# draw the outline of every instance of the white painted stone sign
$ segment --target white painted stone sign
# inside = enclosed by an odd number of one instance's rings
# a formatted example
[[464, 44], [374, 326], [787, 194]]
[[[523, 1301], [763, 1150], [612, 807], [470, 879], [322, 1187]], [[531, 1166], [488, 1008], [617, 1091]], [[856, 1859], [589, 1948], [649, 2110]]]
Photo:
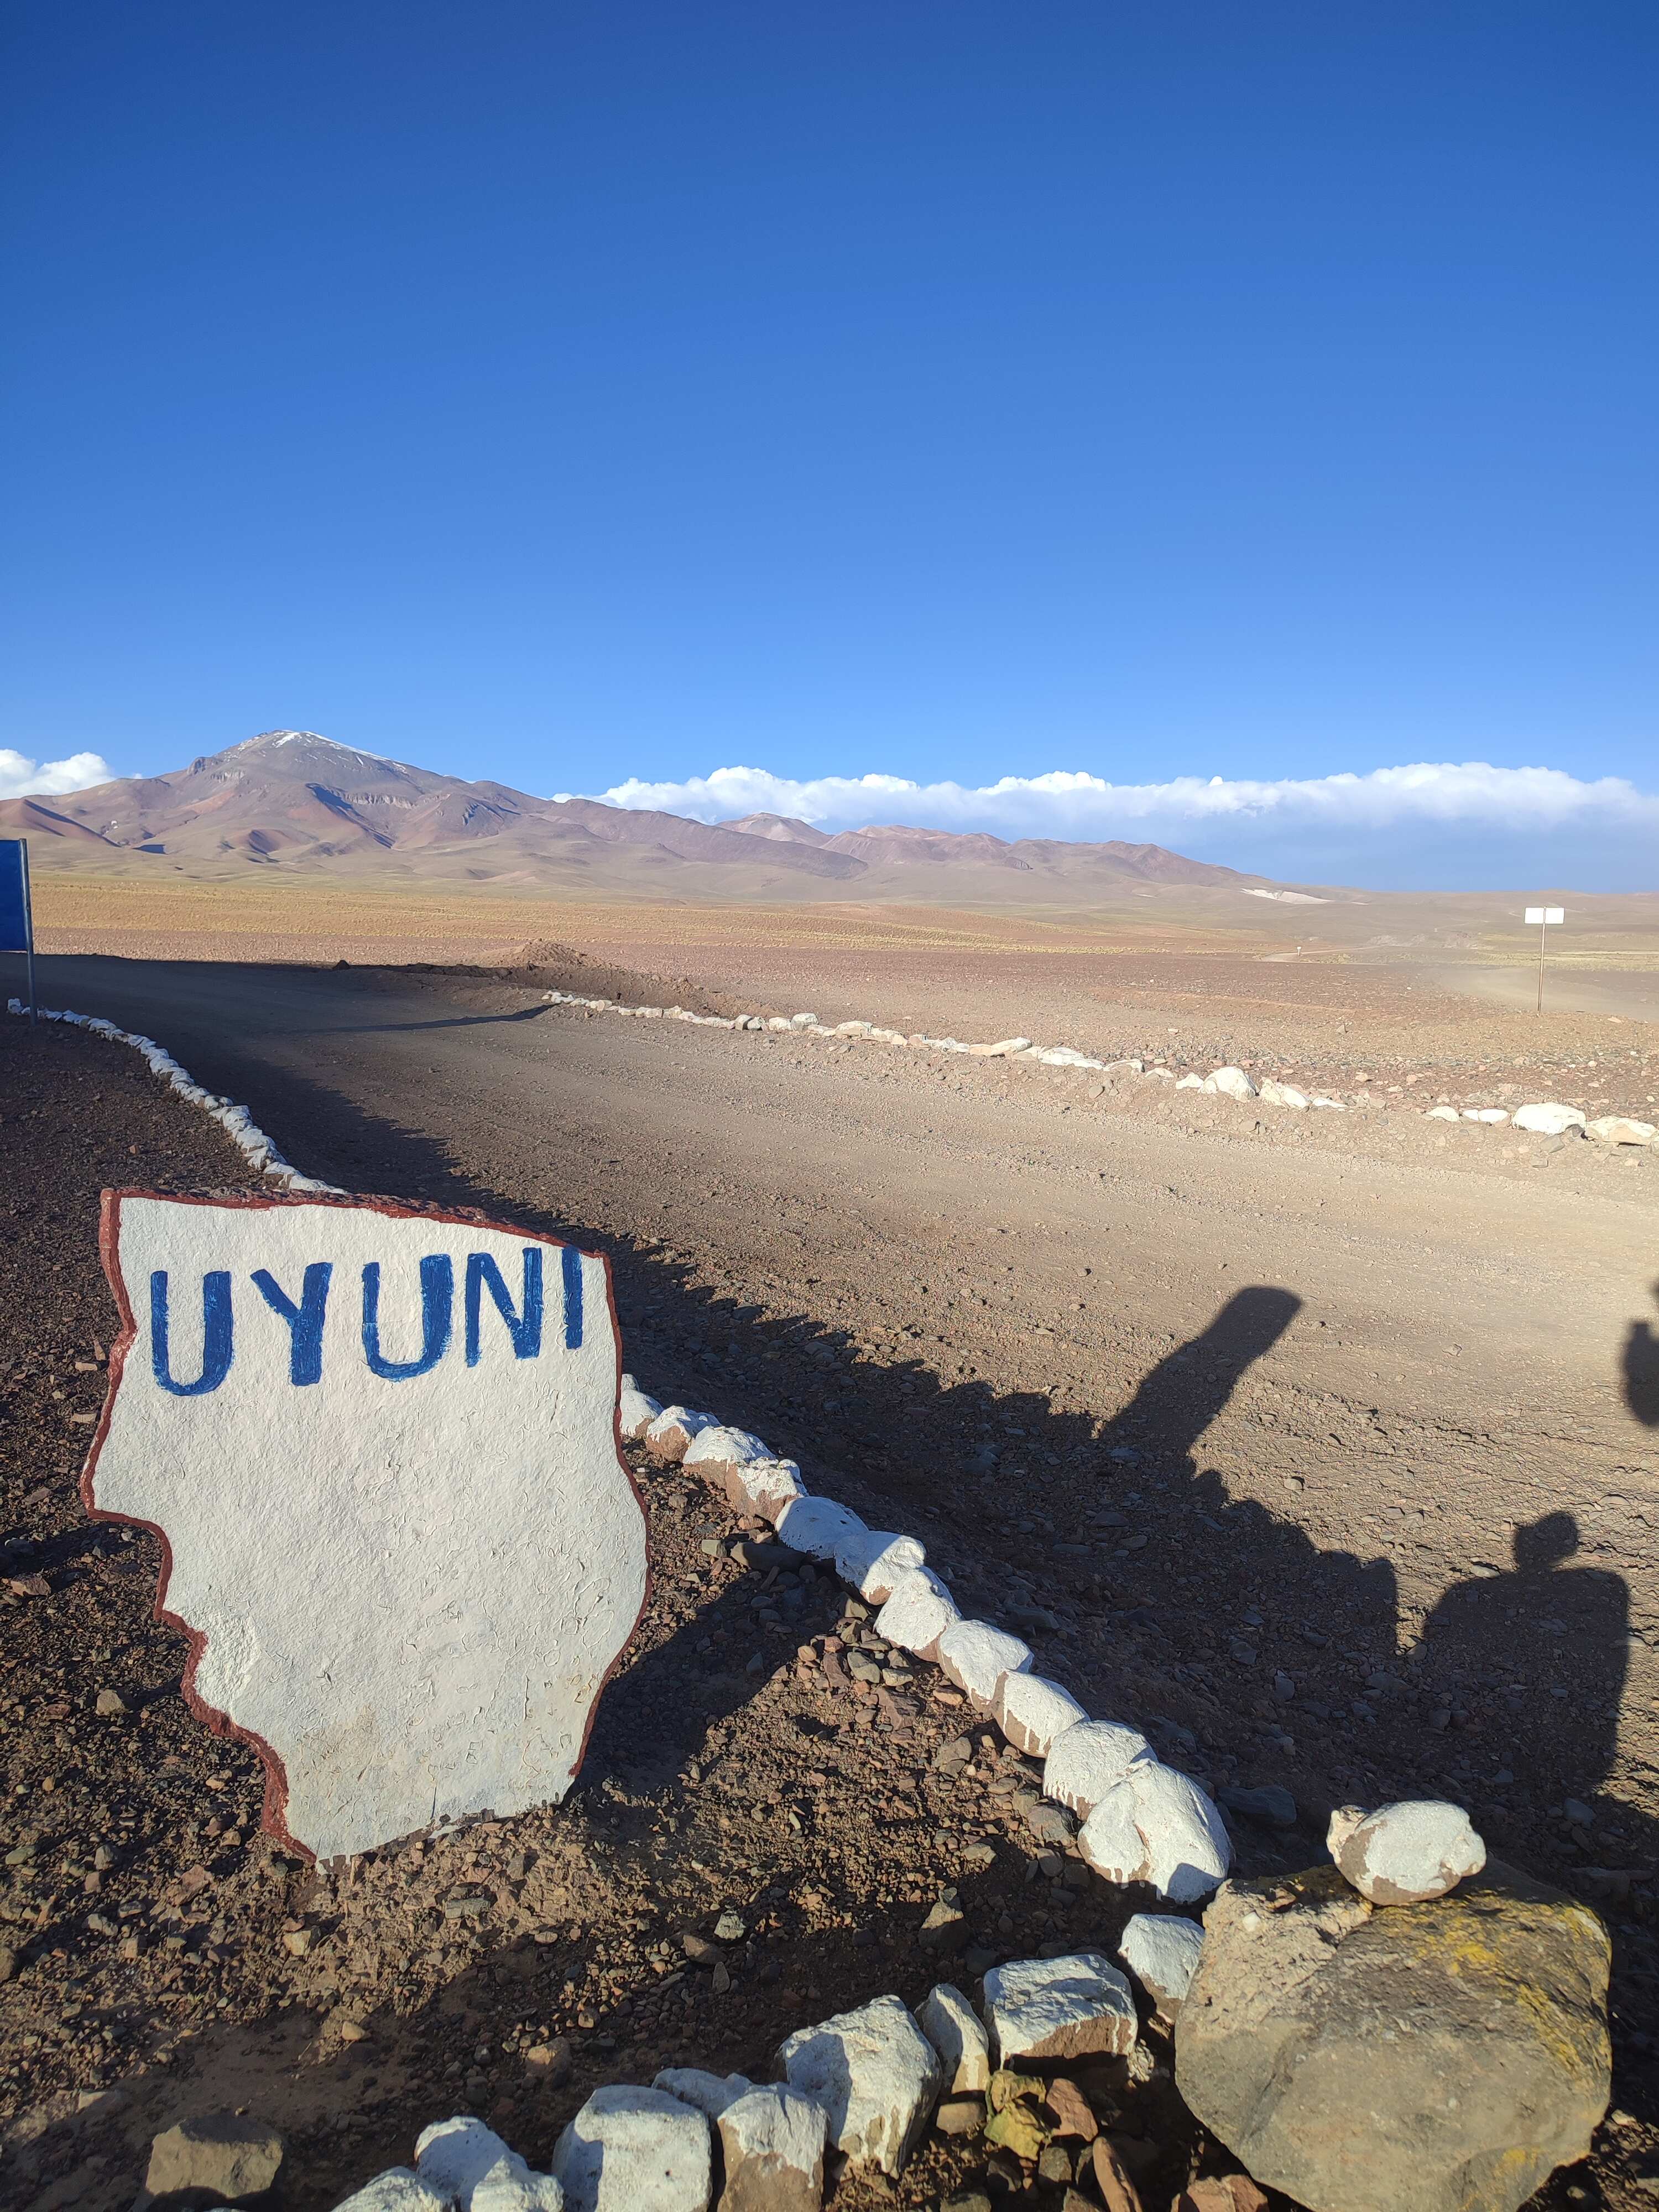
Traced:
[[104, 1194], [103, 1261], [123, 1316], [105, 1408], [82, 1483], [91, 1514], [151, 1526], [165, 1540], [157, 1611], [191, 1638], [185, 1696], [210, 1728], [249, 1740], [266, 1764], [266, 1827], [319, 1858], [373, 1848], [441, 1820], [488, 1810], [504, 1817], [562, 1797], [579, 1765], [601, 1689], [641, 1617], [647, 1586], [645, 1511], [621, 1457], [617, 1423], [621, 1349], [605, 1260], [501, 1225], [379, 1203], [322, 1199], [187, 1200], [132, 1191]]

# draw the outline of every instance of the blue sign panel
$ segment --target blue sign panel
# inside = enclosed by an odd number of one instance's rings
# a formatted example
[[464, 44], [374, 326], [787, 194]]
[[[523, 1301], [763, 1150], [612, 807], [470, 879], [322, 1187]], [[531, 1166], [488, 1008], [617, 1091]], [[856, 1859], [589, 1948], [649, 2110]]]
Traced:
[[32, 950], [27, 866], [26, 846], [23, 840], [0, 840], [0, 951], [20, 951]]

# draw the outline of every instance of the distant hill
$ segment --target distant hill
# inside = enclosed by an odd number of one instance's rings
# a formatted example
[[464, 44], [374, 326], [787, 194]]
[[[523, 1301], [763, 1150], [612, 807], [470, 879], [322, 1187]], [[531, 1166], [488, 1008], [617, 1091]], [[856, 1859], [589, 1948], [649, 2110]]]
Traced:
[[759, 813], [717, 825], [588, 800], [539, 799], [491, 781], [469, 781], [347, 748], [313, 732], [270, 731], [162, 775], [121, 780], [64, 796], [0, 802], [0, 834], [27, 836], [38, 865], [75, 872], [222, 878], [246, 869], [362, 879], [467, 881], [520, 889], [715, 898], [860, 896], [970, 902], [983, 890], [1085, 904], [1096, 892], [1175, 884], [1244, 890], [1266, 880], [1141, 843], [1018, 840], [900, 825], [876, 825], [833, 835], [793, 818]]

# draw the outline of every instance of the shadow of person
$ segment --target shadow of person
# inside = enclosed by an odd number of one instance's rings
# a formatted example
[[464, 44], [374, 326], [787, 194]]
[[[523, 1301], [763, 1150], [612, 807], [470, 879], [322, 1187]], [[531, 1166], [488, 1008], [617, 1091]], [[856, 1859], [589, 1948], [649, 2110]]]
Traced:
[[[1659, 1339], [1646, 1321], [1631, 1324], [1623, 1348], [1622, 1368], [1625, 1399], [1631, 1413], [1644, 1426], [1659, 1427]], [[1659, 1283], [1653, 1285], [1656, 1300], [1659, 1300]]]
[[1579, 1548], [1579, 1527], [1572, 1514], [1557, 1510], [1514, 1531], [1512, 1571], [1455, 1584], [1444, 1593], [1425, 1624], [1425, 1686], [1439, 1686], [1455, 1705], [1466, 1685], [1504, 1689], [1510, 1701], [1505, 1739], [1492, 1747], [1495, 1756], [1511, 1768], [1521, 1785], [1559, 1800], [1571, 1797], [1590, 1805], [1613, 1767], [1628, 1658], [1629, 1592], [1622, 1576], [1607, 1570], [1564, 1565]]
[[1136, 1437], [1152, 1443], [1159, 1455], [1190, 1456], [1205, 1431], [1222, 1412], [1246, 1370], [1273, 1348], [1301, 1310], [1303, 1301], [1291, 1291], [1273, 1285], [1252, 1285], [1239, 1291], [1219, 1310], [1202, 1332], [1184, 1342], [1146, 1373], [1133, 1397], [1102, 1434], [1109, 1446], [1129, 1445]]
[[1279, 1285], [1243, 1287], [1225, 1302], [1202, 1331], [1177, 1346], [1146, 1374], [1133, 1398], [1102, 1433], [1108, 1456], [1148, 1461], [1167, 1478], [1186, 1477], [1184, 1504], [1221, 1540], [1212, 1544], [1195, 1535], [1188, 1557], [1194, 1572], [1212, 1569], [1215, 1599], [1225, 1603], [1224, 1583], [1242, 1575], [1273, 1588], [1287, 1617], [1295, 1614], [1322, 1646], [1338, 1632], [1378, 1662], [1391, 1661], [1398, 1649], [1397, 1586], [1387, 1559], [1364, 1560], [1346, 1551], [1323, 1551], [1295, 1522], [1280, 1517], [1259, 1500], [1234, 1495], [1220, 1474], [1199, 1463], [1199, 1444], [1253, 1365], [1273, 1349], [1303, 1309], [1302, 1298]]

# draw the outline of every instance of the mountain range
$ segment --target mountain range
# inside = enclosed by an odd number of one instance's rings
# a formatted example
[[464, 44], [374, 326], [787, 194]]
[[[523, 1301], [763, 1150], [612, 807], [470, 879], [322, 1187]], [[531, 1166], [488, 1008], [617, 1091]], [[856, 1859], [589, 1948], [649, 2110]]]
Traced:
[[1247, 890], [1267, 879], [1187, 858], [1151, 843], [1016, 840], [902, 825], [874, 825], [831, 835], [803, 821], [763, 813], [715, 824], [579, 798], [540, 799], [492, 781], [470, 781], [354, 750], [311, 732], [275, 730], [160, 775], [121, 779], [66, 795], [0, 802], [0, 835], [27, 836], [35, 864], [50, 871], [219, 878], [247, 871], [398, 880], [469, 881], [503, 887], [666, 896], [922, 898], [931, 902], [988, 890], [1073, 904], [1095, 893], [1174, 885]]

